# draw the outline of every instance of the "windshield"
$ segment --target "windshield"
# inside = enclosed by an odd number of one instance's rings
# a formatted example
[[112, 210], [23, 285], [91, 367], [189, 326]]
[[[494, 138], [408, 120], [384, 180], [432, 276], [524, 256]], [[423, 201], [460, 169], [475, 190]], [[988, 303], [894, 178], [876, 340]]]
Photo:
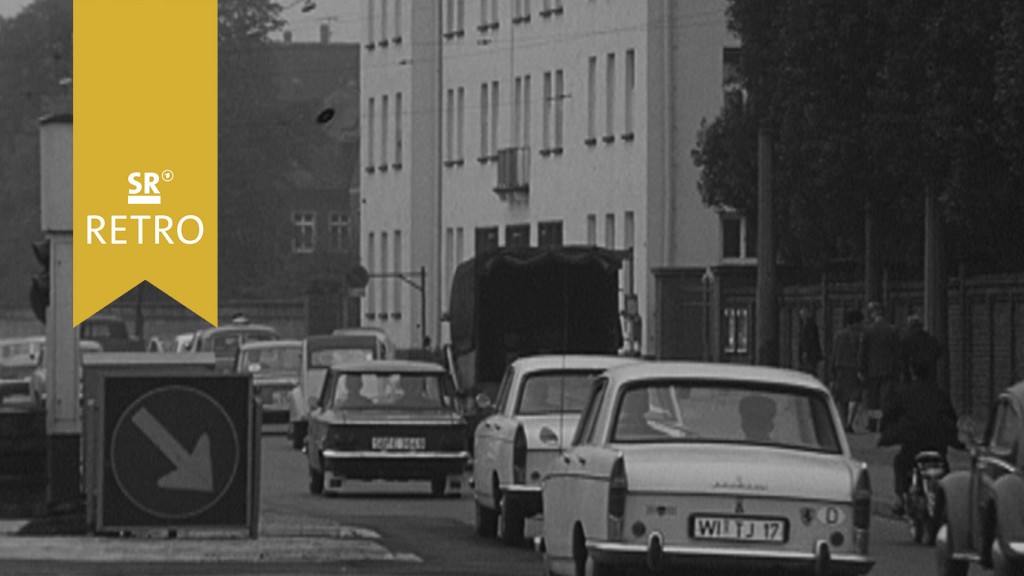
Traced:
[[301, 347], [290, 347], [264, 348], [246, 350], [241, 353], [239, 364], [239, 372], [256, 374], [279, 373], [297, 374], [301, 367]]
[[232, 357], [236, 354], [241, 344], [247, 342], [275, 340], [275, 336], [269, 332], [228, 332], [216, 333], [210, 336], [204, 348], [205, 351], [212, 351], [217, 358]]
[[600, 372], [596, 371], [582, 371], [580, 372], [548, 372], [531, 374], [526, 377], [522, 385], [517, 413], [523, 415], [534, 415], [564, 412], [577, 413], [581, 411], [588, 398], [594, 378]]
[[379, 374], [343, 374], [338, 375], [331, 402], [331, 407], [349, 409], [385, 408], [406, 409], [434, 409], [444, 407], [446, 403], [439, 375], [433, 374], [403, 373]]
[[322, 349], [310, 352], [308, 368], [328, 368], [334, 365], [338, 364], [369, 361], [374, 360], [374, 350], [371, 348], [338, 348], [334, 349]]
[[620, 396], [616, 409], [612, 437], [614, 442], [713, 442], [769, 445], [823, 452], [838, 453], [840, 449], [836, 431], [825, 395], [811, 391], [767, 386], [762, 387], [746, 382], [671, 382], [660, 381], [629, 386]]

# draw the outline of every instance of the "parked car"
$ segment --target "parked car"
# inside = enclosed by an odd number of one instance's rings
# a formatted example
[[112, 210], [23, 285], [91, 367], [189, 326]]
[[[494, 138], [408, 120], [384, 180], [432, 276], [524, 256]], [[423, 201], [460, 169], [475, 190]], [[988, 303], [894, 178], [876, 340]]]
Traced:
[[146, 344], [136, 336], [130, 335], [126, 322], [119, 317], [111, 315], [95, 315], [82, 322], [79, 326], [79, 339], [98, 342], [106, 352], [119, 352], [123, 351], [138, 352], [146, 350]]
[[41, 335], [6, 339], [0, 340], [0, 379], [27, 382], [38, 365], [41, 357], [42, 350], [45, 346], [46, 336]]
[[966, 429], [972, 458], [971, 470], [953, 472], [941, 480], [938, 502], [940, 518], [944, 518], [936, 538], [938, 574], [952, 576], [965, 576], [972, 562], [990, 570], [1000, 576], [1024, 574], [1024, 382], [1020, 382], [999, 395], [983, 435], [975, 436], [970, 428]]
[[329, 370], [316, 406], [310, 415], [307, 451], [311, 493], [339, 490], [346, 479], [429, 480], [435, 497], [460, 489], [462, 474], [469, 456], [466, 447], [465, 421], [454, 408], [453, 391], [442, 366], [430, 363], [396, 360], [383, 360], [370, 362], [338, 364]]
[[303, 342], [303, 361], [299, 387], [294, 388], [289, 397], [289, 434], [294, 448], [299, 449], [304, 446], [308, 425], [308, 416], [312, 408], [310, 400], [318, 398], [328, 370], [331, 366], [351, 362], [363, 362], [371, 360], [393, 358], [394, 346], [384, 331], [374, 328], [356, 328], [352, 329], [335, 330], [334, 334], [309, 336]]
[[542, 482], [544, 560], [549, 574], [613, 574], [624, 565], [698, 573], [718, 567], [740, 571], [793, 569], [823, 574], [864, 574], [875, 564], [868, 554], [871, 495], [867, 467], [852, 458], [839, 416], [827, 390], [814, 377], [790, 371], [758, 367], [677, 362], [634, 363], [610, 369], [596, 380], [570, 448], [555, 460]]
[[279, 340], [278, 332], [272, 327], [263, 325], [231, 323], [222, 326], [199, 330], [194, 335], [189, 346], [189, 352], [213, 352], [215, 357], [215, 370], [220, 373], [230, 372], [234, 369], [238, 350], [242, 344], [249, 342]]
[[[29, 385], [32, 395], [40, 404], [45, 405], [46, 398], [47, 378], [47, 367], [45, 361], [46, 348], [45, 343], [39, 349], [36, 366], [29, 379]], [[80, 388], [83, 376], [82, 361], [82, 356], [86, 354], [104, 352], [102, 345], [99, 342], [87, 340], [79, 340], [79, 354], [76, 359], [77, 365], [77, 373]]]
[[261, 406], [263, 431], [274, 430], [287, 426], [289, 411], [289, 395], [298, 384], [302, 361], [302, 342], [297, 340], [273, 340], [243, 343], [239, 349], [235, 371], [240, 374], [251, 374], [255, 394]]
[[[511, 364], [502, 379], [493, 413], [477, 425], [474, 440], [474, 496], [476, 508], [476, 528], [479, 535], [489, 537], [497, 535], [507, 543], [517, 543], [522, 539], [525, 519], [541, 512], [541, 476], [571, 439], [594, 378], [606, 369], [636, 360], [625, 357], [591, 355], [542, 355], [520, 358]], [[481, 393], [476, 400], [479, 407], [490, 407], [491, 400]]]

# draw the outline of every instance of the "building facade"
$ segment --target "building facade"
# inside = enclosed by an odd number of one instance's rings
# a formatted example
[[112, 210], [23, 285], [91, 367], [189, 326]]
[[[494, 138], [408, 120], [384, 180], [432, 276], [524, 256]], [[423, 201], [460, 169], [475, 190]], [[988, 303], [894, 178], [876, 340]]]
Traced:
[[[372, 277], [363, 300], [363, 324], [381, 326], [402, 346], [417, 346], [424, 333], [435, 342], [445, 341], [443, 318], [454, 267], [477, 253], [500, 245], [593, 245], [632, 251], [620, 279], [625, 337], [634, 351], [654, 352], [658, 333], [653, 270], [668, 267], [706, 268], [722, 262], [724, 241], [721, 214], [703, 205], [697, 186], [699, 174], [690, 157], [703, 119], [713, 119], [722, 105], [728, 82], [729, 57], [737, 42], [726, 29], [725, 0], [649, 0], [625, 2], [607, 0], [364, 0], [365, 32], [361, 60], [361, 257]], [[425, 270], [425, 326], [421, 326], [416, 271]]]

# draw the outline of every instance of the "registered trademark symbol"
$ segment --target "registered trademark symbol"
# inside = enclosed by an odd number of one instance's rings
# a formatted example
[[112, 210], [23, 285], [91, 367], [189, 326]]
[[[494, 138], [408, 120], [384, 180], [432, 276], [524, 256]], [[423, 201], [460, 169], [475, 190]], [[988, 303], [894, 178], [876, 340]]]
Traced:
[[161, 174], [162, 179], [167, 182], [173, 181], [174, 175], [173, 171], [168, 169], [169, 170], [164, 170]]

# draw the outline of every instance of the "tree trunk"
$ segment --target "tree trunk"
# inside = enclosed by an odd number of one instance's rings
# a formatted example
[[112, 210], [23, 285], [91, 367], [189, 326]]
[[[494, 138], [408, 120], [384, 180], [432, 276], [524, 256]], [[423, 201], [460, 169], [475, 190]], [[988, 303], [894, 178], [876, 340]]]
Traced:
[[756, 364], [776, 366], [779, 364], [778, 338], [778, 308], [776, 284], [775, 245], [773, 226], [773, 215], [772, 176], [772, 144], [767, 126], [762, 126], [759, 131], [758, 140], [758, 241], [756, 311], [757, 342], [756, 357]]

